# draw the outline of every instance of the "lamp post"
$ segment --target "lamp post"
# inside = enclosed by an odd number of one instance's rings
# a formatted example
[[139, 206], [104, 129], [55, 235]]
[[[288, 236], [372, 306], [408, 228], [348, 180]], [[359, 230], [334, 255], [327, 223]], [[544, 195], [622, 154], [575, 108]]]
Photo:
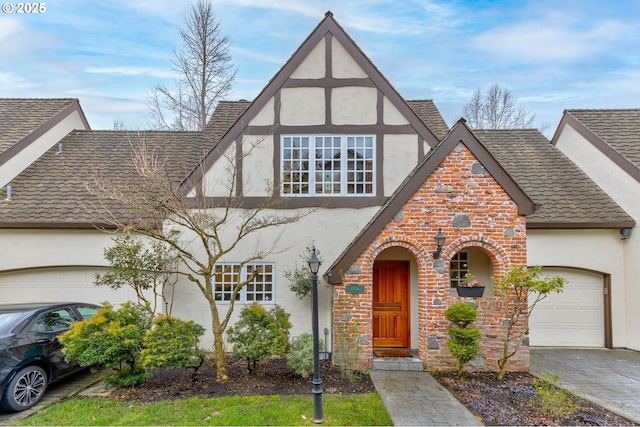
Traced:
[[313, 343], [314, 371], [314, 376], [312, 381], [313, 405], [313, 423], [321, 423], [324, 421], [322, 405], [322, 381], [320, 377], [319, 354], [319, 339], [318, 316], [318, 297], [317, 284], [318, 280], [317, 275], [321, 262], [317, 257], [315, 248], [313, 246], [311, 258], [307, 261], [312, 275], [312, 321]]

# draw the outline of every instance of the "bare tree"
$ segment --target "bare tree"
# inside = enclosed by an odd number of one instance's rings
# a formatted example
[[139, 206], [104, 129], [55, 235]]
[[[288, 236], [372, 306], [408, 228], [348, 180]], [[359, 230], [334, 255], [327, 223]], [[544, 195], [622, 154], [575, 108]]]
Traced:
[[[229, 297], [219, 305], [213, 280], [216, 273], [216, 263], [231, 259], [242, 268], [247, 265], [263, 259], [276, 250], [285, 225], [296, 222], [309, 211], [279, 211], [272, 186], [268, 184], [265, 190], [266, 202], [255, 208], [242, 208], [242, 199], [236, 195], [235, 185], [239, 170], [237, 166], [260, 142], [251, 145], [238, 154], [234, 152], [226, 154], [217, 161], [229, 162], [223, 184], [225, 195], [213, 206], [202, 196], [187, 197], [181, 187], [179, 177], [187, 176], [185, 171], [177, 172], [176, 166], [179, 162], [175, 155], [163, 152], [164, 143], [156, 141], [155, 146], [148, 142], [142, 133], [136, 140], [131, 141], [132, 163], [136, 175], [129, 178], [104, 174], [97, 170], [85, 185], [89, 192], [95, 196], [96, 204], [84, 206], [101, 222], [121, 231], [130, 231], [149, 238], [167, 247], [177, 259], [179, 268], [175, 272], [197, 286], [208, 303], [211, 316], [211, 327], [214, 338], [214, 356], [217, 366], [217, 381], [224, 382], [228, 380], [225, 356], [224, 333], [230, 321], [237, 297], [241, 290], [262, 272], [257, 268], [251, 268], [252, 273], [242, 281], [239, 274]], [[248, 239], [254, 248], [251, 253], [237, 249], [239, 244]], [[271, 230], [270, 238], [260, 238], [262, 232]]]
[[523, 106], [517, 103], [517, 99], [508, 88], [503, 88], [496, 83], [491, 86], [487, 92], [483, 94], [480, 89], [476, 90], [468, 102], [463, 108], [462, 113], [467, 122], [472, 129], [497, 129], [530, 128], [535, 118], [535, 114], [533, 114]]
[[216, 20], [211, 0], [199, 0], [196, 4], [192, 5], [184, 20], [184, 28], [180, 29], [182, 44], [181, 50], [173, 50], [174, 57], [172, 67], [179, 77], [174, 81], [174, 87], [168, 87], [163, 84], [156, 85], [149, 97], [147, 105], [152, 118], [152, 127], [156, 129], [179, 130], [203, 130], [219, 100], [223, 99], [230, 94], [236, 72], [232, 65], [229, 53], [230, 39], [222, 35], [220, 25]]
[[125, 123], [118, 117], [116, 117], [113, 121], [113, 130], [122, 130], [126, 129]]

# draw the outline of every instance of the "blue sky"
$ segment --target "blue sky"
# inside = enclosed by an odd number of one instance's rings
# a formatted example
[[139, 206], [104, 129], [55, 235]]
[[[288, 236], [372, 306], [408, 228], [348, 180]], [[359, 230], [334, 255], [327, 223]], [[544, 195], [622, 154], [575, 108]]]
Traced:
[[[213, 4], [223, 32], [232, 39], [231, 57], [238, 70], [232, 99], [253, 99], [322, 19], [329, 9], [336, 19], [405, 99], [433, 99], [449, 125], [458, 120], [462, 107], [476, 89], [498, 83], [514, 92], [521, 104], [536, 114], [535, 126], [549, 123], [548, 136], [554, 131], [565, 108], [640, 108], [640, 2], [636, 0], [535, 0], [513, 1], [355, 0], [214, 0]], [[93, 129], [110, 129], [116, 117], [132, 130], [148, 128], [145, 98], [157, 82], [170, 83], [174, 76], [171, 68], [172, 48], [179, 47], [178, 29], [191, 2], [172, 0], [46, 0], [43, 14], [0, 13], [0, 97], [78, 97]]]

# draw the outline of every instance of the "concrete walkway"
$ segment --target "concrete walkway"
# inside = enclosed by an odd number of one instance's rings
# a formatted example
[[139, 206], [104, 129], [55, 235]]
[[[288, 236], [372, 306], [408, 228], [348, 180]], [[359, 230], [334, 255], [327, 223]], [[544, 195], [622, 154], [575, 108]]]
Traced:
[[369, 374], [394, 426], [482, 426], [481, 422], [428, 373], [420, 371], [393, 371], [371, 370]]
[[530, 351], [531, 357], [530, 373], [541, 378], [545, 373], [549, 375], [558, 375], [562, 387], [615, 413], [640, 424], [640, 352], [629, 350], [559, 348], [540, 348], [532, 347]]

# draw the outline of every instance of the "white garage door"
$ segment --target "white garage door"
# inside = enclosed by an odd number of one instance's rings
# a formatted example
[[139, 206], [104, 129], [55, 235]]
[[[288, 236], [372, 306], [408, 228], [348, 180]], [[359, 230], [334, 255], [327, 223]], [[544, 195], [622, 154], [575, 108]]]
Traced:
[[93, 283], [95, 273], [105, 271], [95, 268], [73, 267], [65, 268], [46, 268], [0, 273], [0, 303], [32, 302], [48, 302], [71, 301], [98, 303], [108, 301], [113, 304], [117, 305], [131, 298], [136, 298], [127, 290], [113, 290], [107, 287], [96, 287]]
[[554, 268], [546, 268], [543, 273], [565, 277], [568, 281], [564, 288], [564, 292], [559, 294], [552, 294], [537, 304], [530, 318], [530, 346], [537, 346], [604, 347], [604, 318], [603, 279], [602, 275], [577, 270]]

